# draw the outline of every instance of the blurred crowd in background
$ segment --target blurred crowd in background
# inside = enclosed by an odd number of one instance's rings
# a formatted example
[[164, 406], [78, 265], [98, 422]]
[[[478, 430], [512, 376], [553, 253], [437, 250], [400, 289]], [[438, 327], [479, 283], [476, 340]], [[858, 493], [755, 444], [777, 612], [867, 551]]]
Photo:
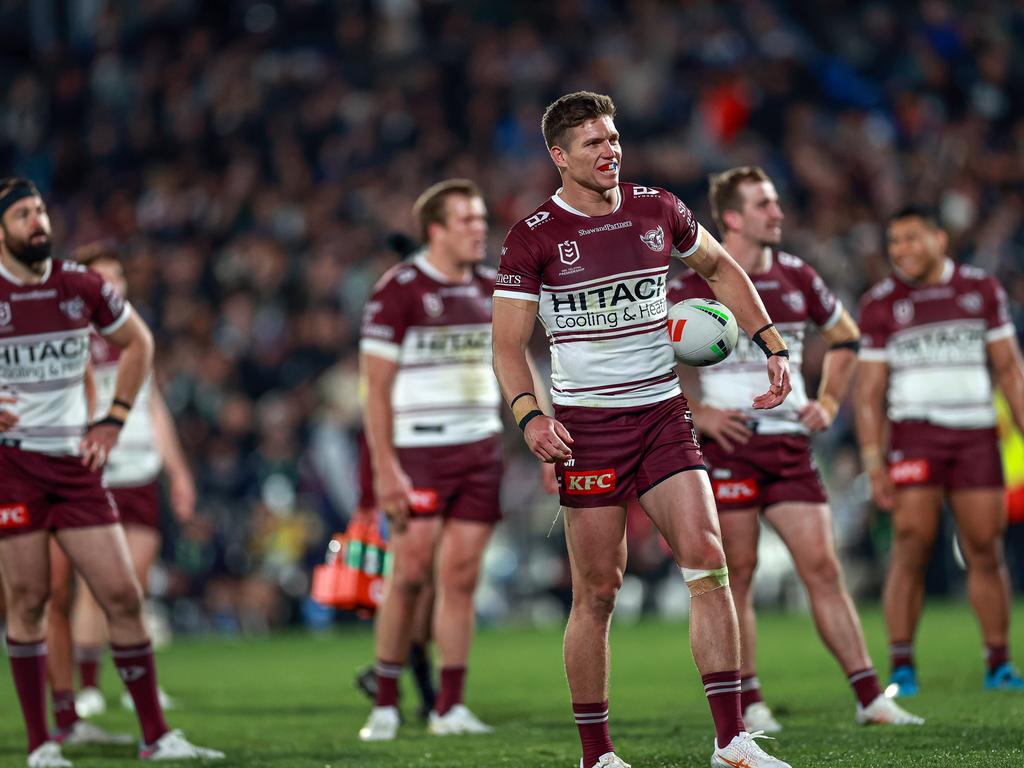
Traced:
[[[952, 237], [955, 256], [997, 273], [1009, 291], [1018, 328], [1024, 329], [1024, 51], [1024, 6], [1006, 1], [851, 2], [572, 0], [501, 3], [484, 0], [9, 0], [0, 4], [0, 168], [35, 180], [50, 205], [58, 254], [99, 238], [117, 241], [125, 257], [132, 303], [152, 326], [157, 340], [156, 370], [196, 475], [200, 500], [198, 521], [168, 535], [158, 587], [178, 628], [256, 632], [287, 622], [326, 620], [305, 601], [309, 570], [356, 502], [355, 435], [360, 425], [357, 340], [362, 304], [379, 275], [399, 258], [386, 244], [390, 232], [416, 233], [409, 210], [420, 190], [444, 177], [466, 176], [480, 183], [490, 207], [493, 262], [508, 227], [558, 187], [538, 126], [545, 105], [564, 92], [586, 88], [613, 95], [624, 145], [624, 179], [674, 190], [709, 227], [706, 175], [737, 164], [758, 163], [774, 178], [784, 204], [784, 245], [816, 267], [848, 306], [887, 271], [882, 233], [884, 217], [905, 201], [934, 203]], [[558, 524], [548, 538], [557, 503], [540, 492], [536, 466], [510, 433], [505, 523], [490, 553], [479, 606], [486, 617], [561, 618], [568, 584]], [[820, 465], [832, 492], [839, 538], [852, 587], [862, 595], [877, 594], [883, 571], [886, 523], [869, 508], [846, 411], [817, 445]], [[663, 552], [637, 519], [632, 569], [656, 585], [670, 572]], [[800, 601], [767, 540], [762, 581], [765, 601]], [[622, 601], [670, 612], [680, 596], [669, 585], [662, 590], [624, 590]], [[932, 572], [934, 589], [959, 588], [946, 548]], [[806, 367], [813, 387], [823, 349], [817, 348]]]

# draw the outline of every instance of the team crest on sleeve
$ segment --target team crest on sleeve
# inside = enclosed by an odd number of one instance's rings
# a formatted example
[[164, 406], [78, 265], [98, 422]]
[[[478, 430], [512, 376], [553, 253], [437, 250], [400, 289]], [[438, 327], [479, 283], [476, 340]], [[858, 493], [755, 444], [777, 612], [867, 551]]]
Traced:
[[580, 251], [577, 241], [565, 241], [558, 244], [559, 255], [560, 261], [567, 265], [574, 265], [580, 258]]
[[83, 319], [85, 312], [85, 305], [82, 297], [73, 297], [75, 298], [60, 302], [59, 306], [62, 312], [70, 319], [76, 321]]
[[12, 319], [12, 312], [10, 303], [6, 301], [0, 301], [0, 326], [6, 326], [10, 324]]
[[664, 231], [660, 225], [655, 228], [641, 235], [640, 238], [652, 251], [659, 253], [663, 251], [665, 242], [664, 237]]
[[422, 298], [424, 310], [429, 317], [434, 318], [438, 318], [443, 314], [444, 308], [442, 300], [436, 293], [424, 293]]

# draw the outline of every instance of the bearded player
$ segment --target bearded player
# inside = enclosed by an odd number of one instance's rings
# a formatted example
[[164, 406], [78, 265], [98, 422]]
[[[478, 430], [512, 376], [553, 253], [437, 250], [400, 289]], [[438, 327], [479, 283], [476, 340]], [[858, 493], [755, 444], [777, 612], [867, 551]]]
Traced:
[[[698, 369], [704, 400], [691, 403], [712, 481], [741, 635], [741, 678], [743, 717], [748, 730], [778, 731], [782, 728], [763, 699], [756, 669], [756, 622], [751, 585], [756, 565], [761, 515], [774, 528], [788, 548], [807, 591], [818, 633], [845, 673], [856, 700], [856, 720], [861, 723], [918, 724], [924, 721], [905, 712], [882, 693], [852, 600], [845, 587], [834, 544], [828, 500], [811, 453], [810, 435], [827, 429], [835, 417], [855, 369], [860, 334], [856, 324], [818, 274], [800, 258], [779, 250], [784, 216], [774, 184], [761, 168], [749, 166], [730, 169], [710, 179], [710, 205], [727, 251], [748, 274], [788, 346], [794, 370], [792, 395], [780, 406], [770, 411], [753, 410], [748, 403], [764, 384], [756, 347], [742, 338], [730, 357], [714, 366]], [[801, 369], [807, 323], [813, 324], [829, 345], [816, 398], [808, 399]], [[708, 284], [695, 273], [670, 283], [670, 304], [689, 298], [712, 298]]]
[[[582, 768], [622, 768], [627, 765], [615, 752], [608, 730], [608, 630], [626, 563], [625, 524], [627, 503], [636, 498], [667, 541], [692, 596], [691, 645], [716, 726], [712, 766], [788, 766], [764, 752], [743, 725], [740, 709], [740, 653], [737, 622], [709, 479], [674, 368], [675, 357], [666, 332], [666, 279], [672, 248], [711, 284], [716, 297], [732, 308], [740, 325], [766, 354], [769, 391], [752, 399], [754, 408], [776, 408], [790, 391], [788, 351], [745, 273], [696, 221], [685, 204], [663, 189], [619, 182], [622, 152], [610, 97], [581, 91], [561, 97], [547, 108], [542, 121], [543, 135], [563, 185], [533, 213], [516, 224], [506, 237], [494, 294], [494, 365], [502, 390], [532, 452], [543, 461], [556, 462], [572, 577], [573, 599], [564, 642], [566, 672], [583, 750]], [[554, 419], [539, 409], [525, 351], [539, 315], [551, 343]]]

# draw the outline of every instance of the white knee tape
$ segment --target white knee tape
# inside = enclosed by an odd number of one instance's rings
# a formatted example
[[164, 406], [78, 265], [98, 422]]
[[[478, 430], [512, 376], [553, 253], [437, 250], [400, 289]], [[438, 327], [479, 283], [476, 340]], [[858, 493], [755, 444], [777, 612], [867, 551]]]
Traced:
[[728, 568], [724, 565], [722, 568], [707, 570], [681, 567], [680, 570], [693, 598], [711, 591], [723, 588], [729, 585]]

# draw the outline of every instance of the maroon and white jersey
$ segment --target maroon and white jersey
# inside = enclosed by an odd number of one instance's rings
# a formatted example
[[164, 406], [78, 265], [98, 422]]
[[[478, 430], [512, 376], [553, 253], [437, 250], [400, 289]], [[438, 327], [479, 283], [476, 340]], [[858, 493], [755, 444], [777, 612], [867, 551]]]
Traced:
[[594, 407], [632, 407], [660, 402], [680, 393], [674, 354], [665, 330], [667, 273], [673, 246], [683, 259], [695, 253], [701, 241], [701, 229], [688, 208], [672, 194], [662, 189], [621, 183], [617, 208], [608, 215], [591, 217], [569, 206], [557, 193], [510, 230], [503, 247], [494, 297], [539, 301], [538, 313], [551, 345], [553, 402], [560, 405]]
[[0, 389], [18, 398], [15, 406], [2, 406], [17, 412], [19, 420], [15, 427], [0, 435], [0, 440], [25, 450], [57, 455], [77, 455], [86, 424], [87, 413], [83, 380], [89, 356], [89, 336], [93, 326], [103, 334], [110, 334], [120, 328], [130, 315], [130, 307], [116, 291], [96, 273], [72, 262], [52, 260], [39, 283], [23, 283], [0, 264]]
[[891, 421], [922, 420], [944, 427], [970, 429], [995, 425], [992, 387], [988, 366], [987, 343], [1014, 336], [1015, 329], [1009, 317], [1005, 292], [995, 279], [976, 267], [957, 265], [948, 259], [939, 285], [914, 285], [895, 275], [874, 286], [860, 301], [860, 324], [862, 335], [860, 358], [885, 363], [889, 366], [888, 415]]
[[399, 366], [392, 394], [394, 429], [393, 439], [396, 447], [442, 446], [476, 442], [503, 430], [499, 410], [501, 396], [491, 365], [491, 295], [495, 271], [478, 265], [467, 283], [450, 283], [422, 254], [389, 270], [378, 283], [365, 308], [360, 352], [395, 361]]
[[[144, 485], [152, 481], [158, 476], [162, 466], [162, 461], [156, 445], [151, 406], [152, 375], [148, 374], [140, 388], [114, 448], [109, 455], [104, 471], [104, 479], [108, 487], [117, 488]], [[97, 415], [103, 415], [108, 411], [114, 398], [118, 366], [121, 349], [105, 340], [102, 336], [93, 333], [90, 338], [90, 354], [96, 391]]]
[[[792, 373], [792, 392], [782, 404], [771, 410], [753, 410], [752, 399], [767, 390], [769, 384], [765, 355], [744, 333], [740, 332], [737, 346], [729, 357], [713, 366], [698, 368], [704, 403], [713, 407], [741, 411], [749, 421], [755, 423], [758, 434], [807, 434], [808, 430], [800, 423], [799, 412], [809, 402], [802, 372], [803, 347], [808, 321], [822, 330], [830, 329], [841, 317], [843, 306], [815, 270], [796, 256], [773, 250], [770, 265], [766, 271], [749, 276], [760, 296], [767, 312], [782, 336], [789, 350]], [[709, 286], [699, 275], [692, 273], [671, 281], [668, 301], [673, 304], [688, 298], [715, 298]]]

